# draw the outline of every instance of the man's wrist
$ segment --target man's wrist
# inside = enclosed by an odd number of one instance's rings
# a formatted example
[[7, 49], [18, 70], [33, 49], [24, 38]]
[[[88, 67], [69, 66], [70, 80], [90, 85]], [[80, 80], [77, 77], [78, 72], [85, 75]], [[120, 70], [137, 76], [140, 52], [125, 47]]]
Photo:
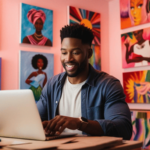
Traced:
[[85, 127], [87, 127], [89, 123], [87, 119], [83, 117], [81, 117], [79, 118], [80, 124], [80, 125], [78, 129], [79, 130], [83, 130], [87, 128]]

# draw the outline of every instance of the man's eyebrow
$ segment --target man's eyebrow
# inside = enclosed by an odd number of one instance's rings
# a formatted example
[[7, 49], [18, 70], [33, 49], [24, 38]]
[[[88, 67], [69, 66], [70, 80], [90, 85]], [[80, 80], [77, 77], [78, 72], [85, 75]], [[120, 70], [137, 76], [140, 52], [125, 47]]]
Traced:
[[[81, 52], [81, 49], [77, 47], [70, 50], [80, 50]], [[61, 50], [66, 50], [66, 48], [61, 48]]]

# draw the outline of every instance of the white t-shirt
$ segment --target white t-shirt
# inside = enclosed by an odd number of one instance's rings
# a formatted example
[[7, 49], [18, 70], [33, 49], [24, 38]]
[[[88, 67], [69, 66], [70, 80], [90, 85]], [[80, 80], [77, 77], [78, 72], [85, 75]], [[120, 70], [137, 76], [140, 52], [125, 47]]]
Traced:
[[[63, 87], [61, 98], [59, 103], [58, 110], [59, 115], [71, 117], [77, 118], [81, 117], [81, 90], [82, 86], [86, 81], [85, 79], [85, 81], [78, 84], [71, 84], [68, 79], [68, 77], [66, 77], [66, 79], [65, 83]], [[71, 130], [67, 128], [63, 131], [73, 133], [82, 134], [82, 131], [76, 130]]]

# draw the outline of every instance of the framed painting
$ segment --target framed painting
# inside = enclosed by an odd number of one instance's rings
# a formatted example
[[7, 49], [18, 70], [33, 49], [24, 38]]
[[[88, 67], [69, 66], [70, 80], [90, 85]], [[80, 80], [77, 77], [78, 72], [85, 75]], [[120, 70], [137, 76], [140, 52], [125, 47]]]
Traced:
[[22, 51], [20, 51], [20, 89], [31, 89], [33, 92], [36, 103], [39, 99], [41, 94], [41, 92], [46, 83], [48, 79], [54, 75], [54, 56], [53, 54], [36, 52]]
[[150, 1], [148, 0], [120, 0], [120, 15], [121, 29], [128, 28], [130, 27], [139, 25], [144, 24], [150, 22]]
[[142, 29], [126, 33], [122, 34], [121, 36], [121, 40], [122, 58], [122, 64], [123, 68], [138, 67], [150, 65], [150, 28], [146, 28]]
[[100, 70], [101, 70], [101, 55], [100, 46], [96, 45], [92, 45], [93, 53], [92, 57], [89, 59], [89, 62], [95, 69]]
[[53, 44], [53, 11], [48, 9], [35, 6], [26, 4], [25, 3], [21, 3], [21, 32], [20, 43], [24, 43], [34, 45], [48, 46], [52, 46]]
[[150, 149], [150, 111], [139, 111], [131, 110], [132, 128], [133, 127], [132, 135], [131, 140], [140, 141], [144, 142], [143, 143], [142, 149]]
[[91, 29], [93, 33], [94, 37], [94, 39], [92, 43], [92, 44], [97, 45], [101, 45], [100, 32], [101, 32], [100, 23], [101, 17], [100, 13], [95, 12], [83, 9], [77, 8], [72, 6], [68, 6], [68, 24], [82, 24]]
[[146, 70], [142, 71], [139, 71], [123, 73], [123, 82], [124, 92], [126, 96], [126, 102], [129, 103], [150, 103], [150, 70]]

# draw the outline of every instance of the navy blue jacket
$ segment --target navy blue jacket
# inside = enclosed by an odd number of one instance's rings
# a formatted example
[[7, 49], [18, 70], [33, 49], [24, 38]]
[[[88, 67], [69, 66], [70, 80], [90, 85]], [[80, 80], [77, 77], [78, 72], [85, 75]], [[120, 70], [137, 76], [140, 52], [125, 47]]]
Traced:
[[[82, 117], [84, 117], [88, 119], [89, 120], [94, 120], [98, 121], [104, 132], [104, 136], [108, 136], [123, 137], [123, 139], [127, 139], [129, 140], [132, 134], [132, 128], [130, 111], [125, 101], [125, 95], [122, 87], [119, 80], [111, 76], [104, 72], [95, 70], [90, 64], [89, 67], [89, 74], [88, 78], [86, 82], [82, 87], [81, 92], [81, 109]], [[49, 79], [42, 92], [41, 97], [37, 104], [37, 105], [42, 121], [46, 120], [50, 120], [56, 116], [56, 111], [61, 97], [62, 89], [67, 75], [66, 73], [62, 73], [60, 74], [55, 76]]]

